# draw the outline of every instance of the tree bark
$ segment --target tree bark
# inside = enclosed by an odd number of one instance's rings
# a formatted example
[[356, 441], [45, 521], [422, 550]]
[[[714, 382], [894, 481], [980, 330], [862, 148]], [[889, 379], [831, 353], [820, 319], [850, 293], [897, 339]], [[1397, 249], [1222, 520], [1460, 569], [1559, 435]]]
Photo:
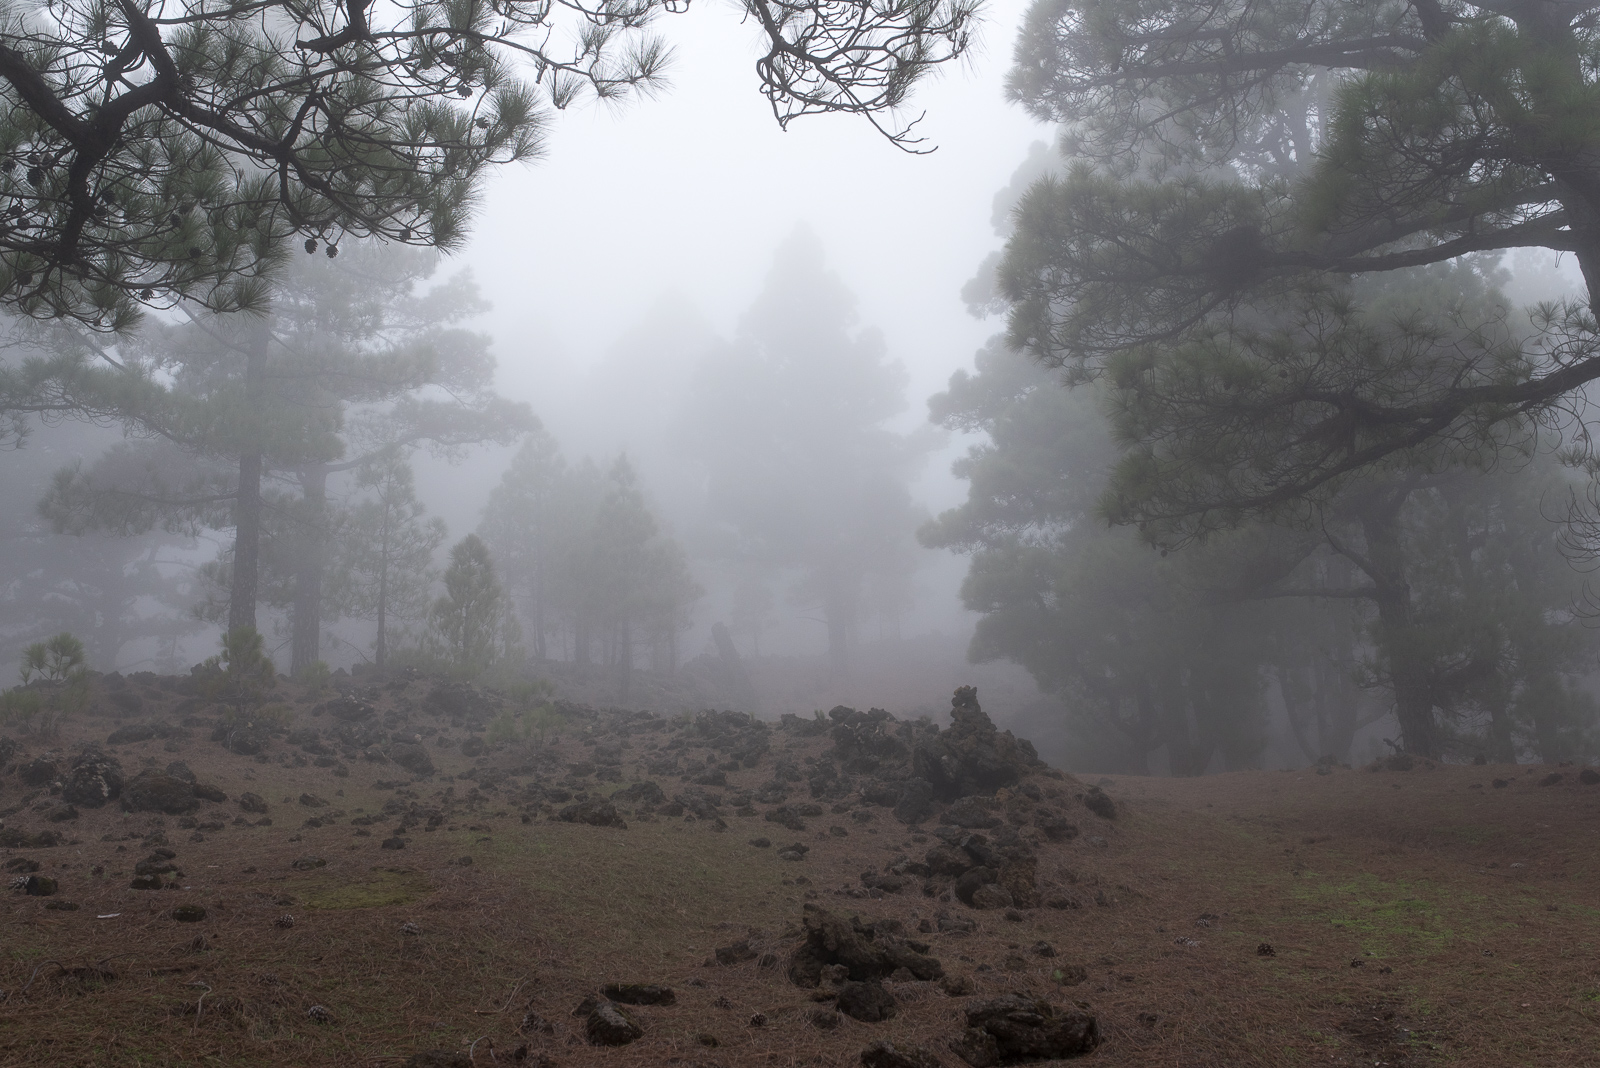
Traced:
[[296, 562], [295, 590], [292, 613], [291, 674], [298, 676], [320, 658], [320, 631], [327, 532], [327, 467], [317, 466], [301, 472], [301, 481], [305, 511], [299, 558]]
[[[247, 425], [243, 430], [234, 513], [236, 536], [234, 549], [228, 627], [230, 632], [243, 627], [256, 628], [256, 607], [258, 599], [263, 429], [255, 425]], [[246, 357], [245, 394], [248, 403], [259, 393], [265, 369], [268, 335], [263, 327], [255, 332]], [[246, 404], [252, 416], [260, 409], [258, 405]]]
[[1375, 493], [1358, 513], [1367, 549], [1367, 560], [1358, 562], [1375, 586], [1373, 597], [1379, 616], [1373, 637], [1389, 665], [1402, 745], [1407, 753], [1426, 758], [1439, 756], [1439, 734], [1435, 720], [1430, 667], [1419, 646], [1410, 589], [1405, 573], [1405, 555], [1400, 540], [1399, 512], [1410, 495], [1410, 486]]

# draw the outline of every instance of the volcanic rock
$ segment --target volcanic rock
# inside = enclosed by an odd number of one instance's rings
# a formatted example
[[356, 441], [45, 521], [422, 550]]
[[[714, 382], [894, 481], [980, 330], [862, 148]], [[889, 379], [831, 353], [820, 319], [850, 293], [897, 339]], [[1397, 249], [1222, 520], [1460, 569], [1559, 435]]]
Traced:
[[643, 1036], [643, 1030], [631, 1016], [618, 1005], [608, 1000], [599, 1000], [589, 1012], [585, 1021], [585, 1035], [592, 1045], [615, 1047], [628, 1044]]
[[849, 980], [860, 982], [887, 977], [903, 966], [918, 980], [933, 980], [943, 975], [943, 967], [937, 959], [927, 955], [928, 946], [903, 939], [879, 924], [865, 926], [855, 916], [847, 920], [809, 903], [803, 913], [804, 941], [791, 954], [788, 966], [788, 976], [796, 986], [815, 987], [820, 986], [824, 967], [842, 965]]
[[936, 1055], [923, 1047], [907, 1043], [895, 1043], [881, 1040], [871, 1044], [862, 1051], [859, 1058], [863, 1068], [944, 1068], [943, 1063]]
[[112, 745], [131, 744], [151, 740], [156, 736], [156, 731], [152, 726], [144, 724], [123, 726], [113, 731], [107, 738], [107, 744]]
[[[1096, 1018], [1089, 1013], [1059, 1010], [1047, 1002], [1018, 995], [1009, 995], [980, 1002], [965, 1009], [969, 1030], [986, 1033], [993, 1038], [997, 1059], [986, 1063], [1008, 1064], [1065, 1058], [1086, 1054], [1098, 1045], [1101, 1038]], [[958, 1050], [976, 1068], [981, 1068], [980, 1062], [972, 1060]], [[977, 1045], [988, 1049], [979, 1039]]]
[[417, 775], [432, 775], [436, 768], [426, 750], [421, 745], [410, 743], [401, 743], [391, 746], [387, 754], [388, 758], [396, 764]]
[[878, 1022], [893, 1017], [897, 1011], [895, 999], [877, 979], [861, 982], [847, 982], [840, 989], [836, 1001], [838, 1011], [863, 1022]]
[[595, 826], [607, 826], [626, 829], [627, 825], [610, 801], [596, 798], [591, 799], [568, 806], [560, 810], [558, 817], [562, 822], [579, 823]]
[[952, 700], [951, 726], [935, 736], [918, 742], [912, 753], [913, 773], [931, 784], [935, 798], [948, 801], [975, 794], [989, 794], [1000, 788], [1017, 784], [1025, 770], [1040, 763], [1031, 744], [1017, 739], [1009, 732], [1000, 732], [978, 705], [975, 687], [961, 687], [956, 690]]
[[176, 815], [191, 811], [199, 806], [190, 783], [154, 769], [146, 769], [128, 780], [122, 792], [122, 802], [125, 809], [135, 812], [150, 811]]

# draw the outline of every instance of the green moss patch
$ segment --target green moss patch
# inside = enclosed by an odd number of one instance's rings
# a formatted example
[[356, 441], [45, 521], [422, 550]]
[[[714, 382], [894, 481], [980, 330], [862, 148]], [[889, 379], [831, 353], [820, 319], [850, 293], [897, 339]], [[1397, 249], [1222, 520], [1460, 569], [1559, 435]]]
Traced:
[[301, 881], [286, 887], [304, 906], [315, 909], [339, 910], [372, 908], [410, 904], [422, 899], [432, 891], [431, 883], [425, 875], [411, 870], [394, 868], [373, 868], [367, 875], [354, 879], [328, 877]]

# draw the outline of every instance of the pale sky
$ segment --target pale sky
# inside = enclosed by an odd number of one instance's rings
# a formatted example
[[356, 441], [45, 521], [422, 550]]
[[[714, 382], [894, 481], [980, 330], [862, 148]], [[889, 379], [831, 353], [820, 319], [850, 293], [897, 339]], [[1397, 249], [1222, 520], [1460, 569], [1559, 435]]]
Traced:
[[490, 183], [469, 249], [454, 262], [470, 264], [495, 310], [481, 325], [495, 334], [504, 390], [540, 406], [542, 385], [594, 360], [637, 315], [668, 291], [687, 296], [718, 332], [726, 336], [757, 291], [777, 244], [802, 222], [817, 232], [833, 266], [860, 297], [863, 322], [881, 327], [892, 354], [910, 368], [915, 417], [924, 417], [924, 403], [999, 325], [968, 317], [957, 292], [997, 242], [990, 221], [992, 197], [1022, 160], [1030, 143], [1050, 135], [1002, 98], [1015, 28], [1025, 6], [1016, 0], [991, 5], [978, 47], [964, 66], [948, 69], [916, 89], [912, 108], [928, 113], [922, 127], [937, 152], [912, 157], [891, 146], [862, 119], [816, 115], [780, 131], [758, 90], [754, 71], [755, 33], [728, 4], [709, 4], [660, 22], [678, 51], [665, 93], [616, 108], [588, 106], [556, 116], [544, 161], [503, 170]]

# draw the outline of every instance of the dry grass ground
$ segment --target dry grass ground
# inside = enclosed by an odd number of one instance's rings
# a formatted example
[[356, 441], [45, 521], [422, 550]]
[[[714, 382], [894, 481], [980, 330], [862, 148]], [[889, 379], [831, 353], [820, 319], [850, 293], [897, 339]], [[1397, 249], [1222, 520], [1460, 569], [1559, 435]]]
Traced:
[[[891, 983], [901, 1008], [894, 1020], [819, 1030], [808, 1021], [814, 1002], [776, 967], [706, 965], [715, 948], [742, 939], [785, 958], [806, 901], [865, 919], [896, 917], [913, 929], [942, 909], [978, 920], [974, 934], [922, 934], [949, 973], [970, 976], [979, 996], [1021, 990], [1093, 1009], [1106, 1039], [1084, 1065], [1600, 1065], [1600, 786], [1579, 785], [1573, 769], [1446, 767], [1405, 772], [1241, 773], [1196, 780], [1103, 779], [1121, 814], [1109, 825], [1077, 807], [1080, 838], [1040, 848], [1042, 878], [1073, 891], [1083, 908], [1029, 910], [1013, 920], [908, 893], [869, 900], [839, 894], [898, 852], [920, 855], [930, 843], [879, 808], [870, 823], [826, 815], [797, 835], [755, 817], [728, 816], [728, 830], [680, 819], [632, 819], [626, 830], [523, 819], [516, 806], [486, 792], [432, 832], [416, 826], [404, 851], [379, 848], [395, 821], [352, 827], [396, 794], [372, 784], [397, 775], [393, 766], [354, 764], [343, 778], [324, 768], [232, 755], [197, 731], [191, 741], [120, 746], [127, 771], [180, 757], [233, 798], [249, 789], [271, 802], [272, 827], [235, 826], [233, 801], [197, 812], [202, 823], [219, 813], [229, 826], [206, 834], [178, 828], [175, 817], [90, 810], [63, 828], [71, 844], [0, 854], [35, 859], [62, 884], [56, 899], [5, 893], [0, 912], [0, 1065], [399, 1065], [418, 1050], [470, 1051], [475, 1065], [513, 1065], [519, 1046], [563, 1066], [851, 1065], [872, 1039], [918, 1041], [958, 1068], [945, 1043], [959, 1031], [963, 1003], [930, 983]], [[608, 981], [665, 983], [677, 991], [676, 1005], [638, 1009], [646, 1037], [620, 1050], [588, 1047], [570, 1009]], [[182, 869], [181, 890], [135, 891], [127, 884], [151, 834], [164, 834]], [[409, 786], [422, 801], [473, 785], [445, 777], [472, 764], [452, 749], [437, 751], [440, 775]], [[300, 826], [317, 812], [283, 798], [321, 795], [345, 815], [327, 827]], [[748, 844], [757, 837], [812, 846], [798, 864]], [[828, 742], [776, 733], [775, 752], [820, 753]], [[14, 775], [0, 776], [0, 809], [17, 809], [25, 795]], [[554, 1034], [517, 1032], [530, 1010], [555, 1023]], [[203, 905], [204, 922], [173, 920], [176, 904]], [[112, 720], [80, 723], [81, 737], [103, 740]], [[39, 828], [26, 807], [4, 818], [9, 827]], [[751, 786], [770, 777], [766, 767], [730, 777]], [[326, 866], [297, 871], [293, 861], [314, 853]], [[78, 903], [76, 912], [45, 909], [55, 899]]]

